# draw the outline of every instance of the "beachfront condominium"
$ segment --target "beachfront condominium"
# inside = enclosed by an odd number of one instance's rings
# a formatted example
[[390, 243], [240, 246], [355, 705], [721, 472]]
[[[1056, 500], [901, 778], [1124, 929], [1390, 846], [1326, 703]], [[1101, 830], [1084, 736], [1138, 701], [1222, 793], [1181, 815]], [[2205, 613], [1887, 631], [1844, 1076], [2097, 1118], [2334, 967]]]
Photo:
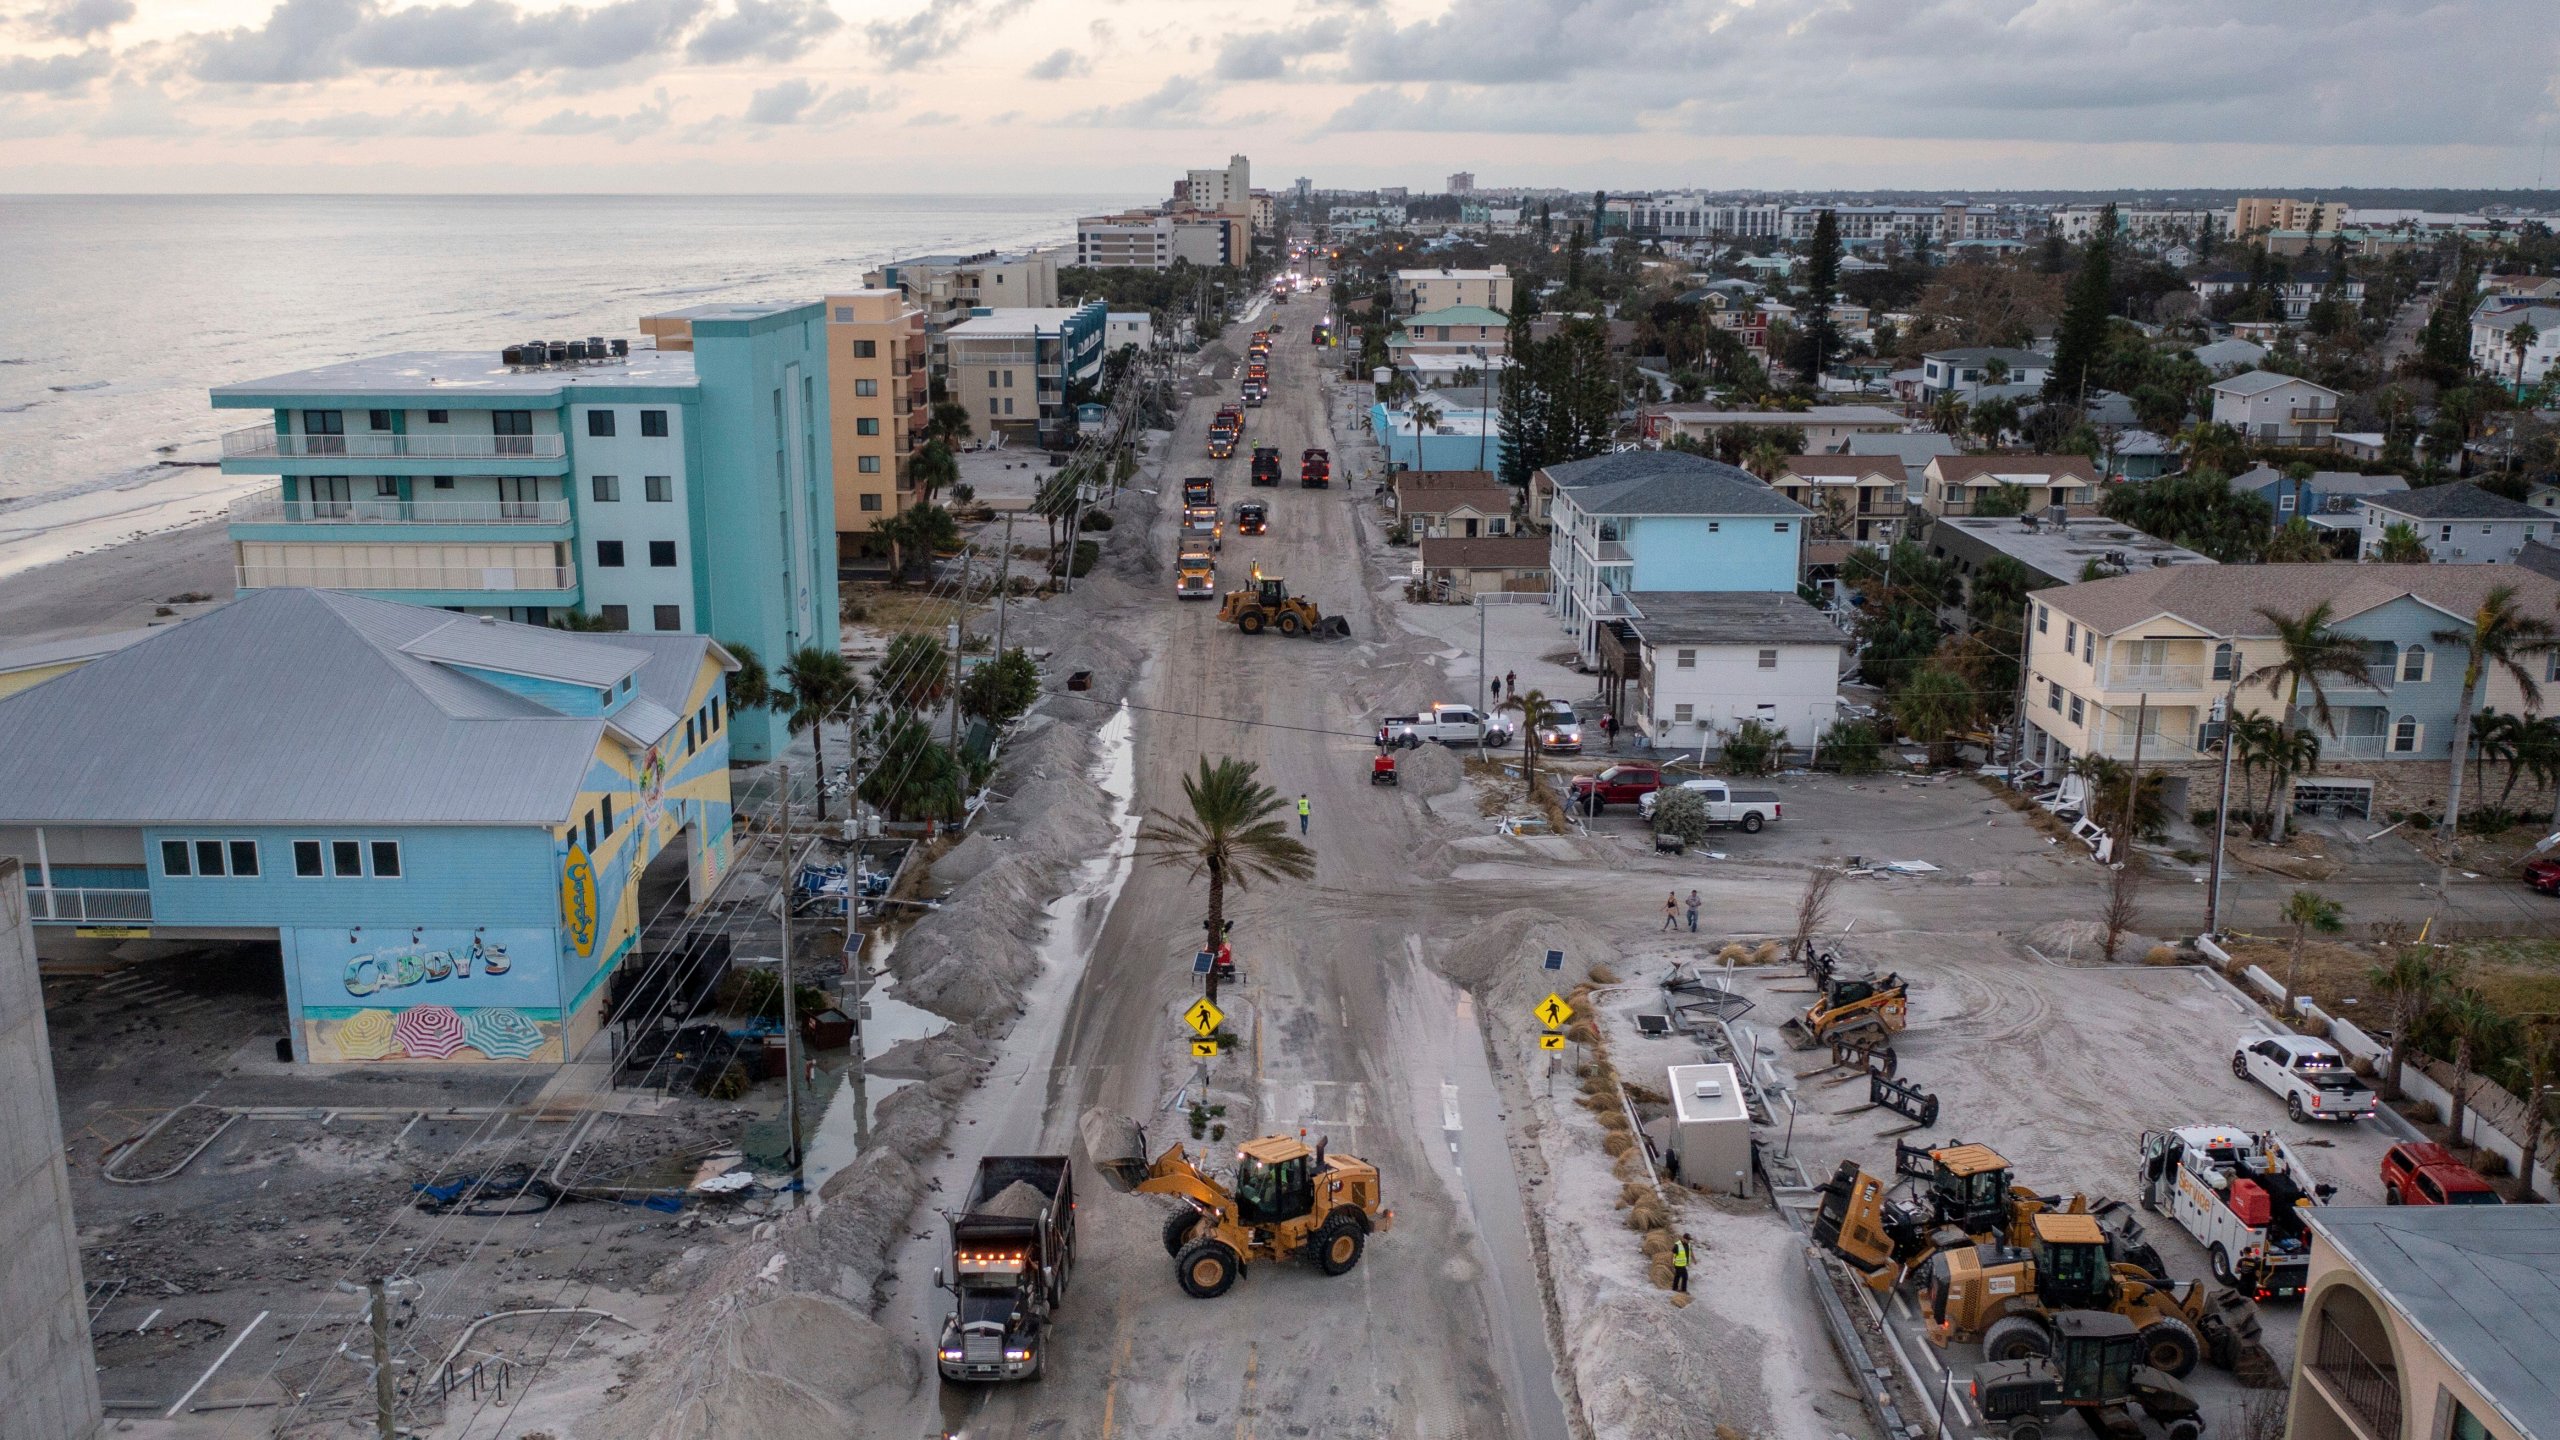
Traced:
[[969, 409], [974, 434], [980, 438], [1027, 438], [1044, 444], [1067, 439], [1071, 433], [1070, 387], [1099, 380], [1108, 320], [1108, 303], [1096, 300], [1071, 308], [983, 310], [945, 332], [943, 339], [948, 367], [948, 394]]
[[921, 498], [913, 489], [912, 456], [924, 440], [930, 413], [929, 376], [924, 310], [895, 288], [857, 290], [827, 296], [826, 338], [836, 541], [840, 565], [879, 548], [874, 536], [881, 524]]
[[898, 289], [922, 309], [931, 359], [938, 372], [944, 361], [940, 336], [981, 308], [1042, 308], [1059, 306], [1058, 254], [1049, 250], [1003, 252], [991, 250], [969, 254], [935, 254], [894, 261], [864, 275], [865, 287]]
[[[814, 303], [704, 305], [643, 320], [656, 349], [597, 342], [383, 355], [215, 388], [214, 407], [265, 412], [259, 423], [223, 437], [224, 471], [278, 477], [277, 488], [237, 503], [230, 518], [240, 590], [313, 586], [540, 625], [578, 615], [612, 630], [706, 634], [777, 663], [801, 646], [839, 643], [825, 307]], [[741, 710], [733, 742], [740, 759], [767, 759], [781, 735], [765, 710]]]

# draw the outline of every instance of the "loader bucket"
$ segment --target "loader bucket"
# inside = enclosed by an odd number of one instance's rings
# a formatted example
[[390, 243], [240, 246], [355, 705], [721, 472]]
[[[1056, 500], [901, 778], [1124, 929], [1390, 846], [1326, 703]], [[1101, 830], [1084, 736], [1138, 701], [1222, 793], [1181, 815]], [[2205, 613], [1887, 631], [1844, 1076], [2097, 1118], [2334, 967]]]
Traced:
[[1320, 619], [1309, 632], [1312, 639], [1323, 640], [1349, 638], [1351, 631], [1346, 619], [1340, 616], [1327, 616]]
[[1823, 1042], [1802, 1017], [1790, 1017], [1780, 1027], [1792, 1047], [1798, 1050], [1811, 1050], [1819, 1047]]
[[2274, 1389], [2285, 1383], [2284, 1374], [2264, 1341], [2256, 1305], [2244, 1296], [2227, 1289], [2217, 1289], [2210, 1295], [2198, 1328], [2211, 1361], [2228, 1369], [2245, 1388]]
[[1149, 1167], [1142, 1128], [1129, 1117], [1099, 1107], [1085, 1111], [1079, 1122], [1079, 1133], [1093, 1167], [1114, 1190], [1128, 1193], [1146, 1178]]

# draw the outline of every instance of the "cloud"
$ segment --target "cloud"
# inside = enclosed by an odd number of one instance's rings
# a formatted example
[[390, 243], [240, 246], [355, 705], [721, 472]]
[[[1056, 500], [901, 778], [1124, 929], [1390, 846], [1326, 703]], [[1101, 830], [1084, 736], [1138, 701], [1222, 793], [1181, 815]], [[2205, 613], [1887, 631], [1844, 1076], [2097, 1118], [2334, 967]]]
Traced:
[[951, 113], [939, 111], [923, 111], [910, 116], [905, 123], [910, 128], [928, 128], [949, 126], [959, 123], [959, 117]]
[[1191, 127], [1202, 123], [1201, 106], [1211, 91], [1200, 77], [1177, 75], [1168, 78], [1156, 91], [1118, 105], [1088, 108], [1067, 116], [1062, 123], [1073, 126], [1104, 128], [1144, 128]]
[[1347, 23], [1338, 19], [1320, 19], [1292, 29], [1234, 34], [1222, 43], [1215, 68], [1218, 78], [1233, 80], [1276, 79], [1288, 74], [1292, 62], [1310, 55], [1340, 51], [1351, 31]]
[[687, 56], [698, 63], [718, 64], [750, 59], [781, 62], [795, 59], [828, 34], [842, 27], [843, 21], [824, 0], [738, 0], [734, 11], [714, 18], [698, 31], [686, 47]]
[[19, 22], [24, 29], [45, 37], [68, 40], [86, 40], [134, 18], [137, 6], [131, 0], [59, 0], [50, 7], [21, 16]]
[[661, 90], [652, 104], [626, 114], [601, 114], [573, 109], [563, 109], [530, 126], [527, 133], [544, 136], [567, 137], [599, 135], [625, 144], [664, 128], [671, 118], [671, 106], [665, 93]]
[[993, 30], [1028, 7], [1032, 0], [928, 0], [924, 7], [902, 20], [868, 22], [865, 34], [881, 53], [885, 67], [892, 70], [909, 69], [952, 53], [974, 34]]
[[483, 135], [498, 128], [496, 116], [458, 103], [445, 111], [416, 106], [397, 113], [346, 112], [293, 120], [273, 118], [251, 124], [241, 132], [245, 138], [264, 140], [299, 138], [320, 138], [343, 142], [408, 137], [450, 138]]
[[1414, 94], [1391, 86], [1374, 88], [1357, 95], [1318, 127], [1325, 132], [1445, 132], [1468, 133], [1611, 134], [1639, 130], [1634, 109], [1614, 98], [1568, 87], [1549, 87], [1549, 93], [1533, 96], [1509, 89], [1499, 91], [1431, 85]]
[[60, 95], [84, 89], [112, 69], [112, 54], [107, 48], [97, 47], [75, 54], [42, 57], [18, 56], [0, 58], [0, 93]]
[[1052, 80], [1088, 76], [1092, 70], [1091, 61], [1071, 48], [1059, 48], [1033, 65], [1025, 72], [1028, 79]]
[[205, 128], [182, 114], [166, 93], [155, 85], [123, 84], [113, 90], [105, 107], [82, 128], [90, 138], [107, 139], [141, 138], [172, 139], [197, 135]]

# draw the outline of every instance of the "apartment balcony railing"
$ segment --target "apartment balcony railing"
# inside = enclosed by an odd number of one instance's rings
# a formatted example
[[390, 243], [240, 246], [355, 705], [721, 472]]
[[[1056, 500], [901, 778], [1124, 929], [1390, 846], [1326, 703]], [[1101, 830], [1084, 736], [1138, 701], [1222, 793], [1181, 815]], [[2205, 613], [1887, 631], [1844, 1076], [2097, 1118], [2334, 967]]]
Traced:
[[2360, 734], [2335, 736], [2315, 731], [2320, 744], [2322, 759], [2379, 759], [2388, 756], [2390, 736], [2383, 734]]
[[557, 434], [511, 435], [435, 435], [370, 433], [350, 435], [279, 435], [268, 425], [227, 432], [222, 438], [222, 452], [226, 459], [385, 459], [448, 460], [557, 459], [565, 457], [565, 438]]
[[2335, 405], [2299, 405], [2289, 408], [2289, 418], [2297, 422], [2335, 423], [2340, 415]]
[[2097, 689], [2110, 692], [2125, 691], [2185, 692], [2202, 690], [2220, 683], [2212, 678], [2211, 666], [2204, 664], [2122, 664], [2102, 663], [2097, 668]]
[[2362, 1422], [2368, 1433], [2384, 1440], [2396, 1440], [2402, 1430], [2402, 1397], [2396, 1368], [2375, 1362], [2335, 1322], [2324, 1316], [2311, 1368], [2328, 1389]]
[[577, 587], [575, 568], [546, 566], [433, 566], [312, 564], [308, 565], [244, 565], [235, 567], [238, 588], [318, 587], [335, 589], [493, 592], [566, 592]]
[[149, 922], [152, 918], [152, 898], [149, 890], [48, 887], [29, 889], [30, 917], [34, 922], [84, 924]]
[[286, 499], [276, 496], [254, 496], [235, 502], [228, 511], [233, 523], [332, 524], [369, 525], [396, 524], [447, 525], [561, 525], [571, 519], [567, 500], [445, 500], [403, 501], [396, 498], [326, 499]]

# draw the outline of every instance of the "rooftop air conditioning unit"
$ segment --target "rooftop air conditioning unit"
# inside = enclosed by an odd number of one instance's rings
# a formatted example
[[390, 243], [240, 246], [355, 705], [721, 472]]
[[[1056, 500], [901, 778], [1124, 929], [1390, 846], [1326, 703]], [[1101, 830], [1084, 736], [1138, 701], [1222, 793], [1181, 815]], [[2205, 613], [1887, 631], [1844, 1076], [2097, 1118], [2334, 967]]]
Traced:
[[1705, 1099], [1720, 1098], [1723, 1092], [1720, 1080], [1712, 1079], [1701, 1079], [1696, 1082], [1694, 1089], [1694, 1098]]
[[627, 338], [616, 338], [611, 341], [611, 353], [616, 359], [627, 358], [629, 351], [629, 342]]

